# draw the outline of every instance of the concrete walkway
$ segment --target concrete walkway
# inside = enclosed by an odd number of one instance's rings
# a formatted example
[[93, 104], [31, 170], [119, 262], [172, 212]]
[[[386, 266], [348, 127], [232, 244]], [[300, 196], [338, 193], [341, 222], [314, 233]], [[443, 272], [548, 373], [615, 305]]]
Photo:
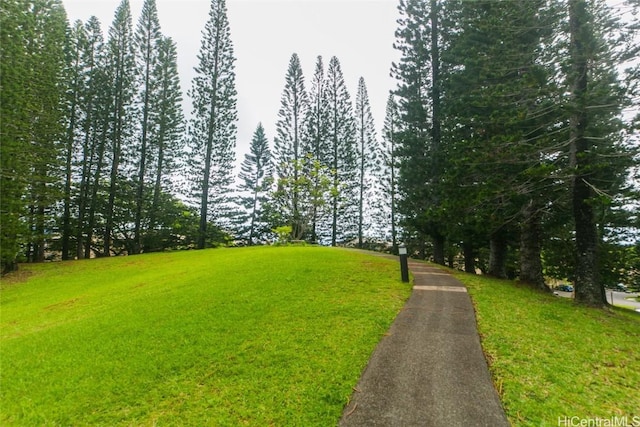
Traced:
[[496, 391], [493, 385], [481, 347], [472, 303], [463, 284], [444, 271], [420, 262], [409, 260], [409, 268], [414, 276], [413, 293], [393, 323], [388, 334], [377, 346], [355, 390], [350, 403], [345, 409], [339, 425], [344, 427], [361, 426], [435, 426], [488, 426], [492, 427], [509, 426]]

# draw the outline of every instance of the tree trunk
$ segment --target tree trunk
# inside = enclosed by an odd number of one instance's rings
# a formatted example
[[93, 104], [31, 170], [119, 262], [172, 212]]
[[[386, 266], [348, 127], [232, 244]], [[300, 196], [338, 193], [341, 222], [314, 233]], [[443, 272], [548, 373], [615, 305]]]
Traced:
[[123, 85], [119, 62], [116, 62], [116, 86], [115, 91], [113, 132], [112, 149], [112, 160], [110, 178], [110, 185], [107, 209], [106, 214], [106, 224], [104, 232], [104, 244], [103, 255], [108, 258], [111, 254], [111, 246], [112, 234], [114, 223], [114, 215], [116, 195], [121, 152], [124, 122], [124, 109], [125, 108], [123, 97]]
[[364, 212], [364, 183], [365, 163], [364, 158], [365, 154], [364, 151], [365, 147], [364, 140], [364, 126], [361, 126], [361, 135], [360, 168], [359, 172], [360, 176], [359, 183], [359, 204], [358, 208], [359, 212], [358, 223], [358, 248], [363, 249], [363, 234]]
[[440, 164], [441, 134], [441, 103], [440, 88], [441, 84], [440, 69], [440, 59], [438, 17], [438, 0], [431, 0], [430, 9], [431, 35], [431, 45], [430, 54], [431, 52], [432, 84], [431, 96], [432, 102], [432, 138], [433, 184], [438, 185], [440, 178], [440, 174], [441, 168]]
[[[149, 216], [149, 230], [154, 230], [157, 222], [157, 214], [160, 204], [160, 197], [162, 189], [162, 176], [164, 164], [164, 148], [165, 140], [164, 123], [161, 122], [157, 145], [158, 143], [157, 165], [155, 173], [155, 180], [152, 200], [152, 204]], [[154, 248], [148, 248], [143, 246], [144, 250], [148, 251]]]
[[499, 230], [491, 234], [490, 241], [490, 253], [488, 274], [495, 277], [504, 279], [507, 278], [506, 264], [506, 260], [508, 248], [507, 243], [502, 230]]
[[[34, 252], [35, 257], [34, 262], [45, 262], [45, 215], [46, 211], [45, 206], [41, 205], [37, 207], [36, 222], [36, 248]], [[39, 203], [43, 203], [42, 201]]]
[[393, 163], [392, 159], [391, 174], [391, 184], [392, 188], [391, 193], [391, 226], [392, 248], [392, 253], [396, 254], [398, 246], [397, 238], [396, 219], [396, 192], [394, 182], [395, 184], [395, 172]]
[[218, 62], [219, 58], [218, 39], [216, 39], [216, 43], [213, 74], [214, 78], [212, 84], [210, 111], [208, 129], [208, 133], [203, 181], [203, 187], [201, 200], [200, 219], [197, 246], [198, 249], [204, 249], [206, 241], [207, 227], [208, 199], [210, 180], [211, 162], [216, 114], [218, 75]]
[[593, 208], [590, 202], [593, 196], [588, 174], [589, 162], [587, 155], [590, 149], [588, 139], [585, 134], [587, 126], [587, 106], [589, 45], [592, 36], [589, 32], [589, 20], [586, 1], [582, 0], [569, 0], [569, 12], [571, 40], [570, 52], [572, 60], [572, 74], [573, 86], [572, 91], [573, 113], [570, 119], [570, 166], [573, 171], [571, 190], [573, 212], [575, 224], [576, 252], [575, 293], [577, 302], [591, 306], [603, 306], [607, 305], [604, 288], [598, 281], [598, 233]]
[[336, 135], [338, 127], [337, 113], [334, 110], [334, 122], [333, 161], [333, 171], [334, 177], [333, 182], [335, 194], [332, 195], [332, 229], [331, 246], [335, 247], [337, 244], [337, 230], [338, 208], [338, 190], [340, 182], [338, 176], [338, 146], [337, 135]]
[[259, 170], [257, 170], [255, 181], [256, 187], [254, 191], [253, 197], [253, 201], [252, 212], [250, 223], [249, 242], [249, 246], [252, 246], [254, 237], [255, 229], [255, 225], [257, 209], [258, 195], [257, 184], [259, 179], [258, 174]]
[[468, 273], [474, 274], [476, 273], [475, 268], [475, 253], [472, 242], [468, 240], [464, 240], [462, 246], [463, 246], [464, 264], [464, 271]]
[[208, 202], [208, 196], [210, 181], [211, 162], [213, 139], [213, 131], [212, 127], [214, 126], [213, 107], [214, 103], [212, 100], [212, 109], [210, 122], [209, 137], [207, 142], [205, 164], [203, 178], [203, 185], [201, 198], [200, 215], [199, 229], [197, 245], [197, 249], [204, 249], [206, 244], [207, 224]]
[[433, 233], [431, 237], [433, 241], [433, 252], [434, 262], [440, 265], [445, 265], [445, 237], [439, 233]]
[[94, 183], [91, 189], [91, 193], [88, 216], [87, 227], [87, 239], [85, 243], [85, 258], [90, 258], [93, 237], [93, 233], [95, 225], [95, 215], [97, 207], [97, 202], [98, 192], [100, 185], [101, 174], [104, 162], [104, 158], [106, 143], [108, 123], [108, 119], [103, 117], [102, 128], [102, 133], [100, 141], [97, 148], [97, 162], [95, 172], [93, 179]]
[[541, 212], [533, 200], [530, 200], [523, 209], [522, 216], [520, 243], [520, 281], [528, 284], [535, 288], [544, 290], [548, 289], [545, 284], [543, 273], [541, 257], [541, 236], [542, 232], [541, 219]]
[[[138, 182], [136, 196], [136, 205], [134, 231], [134, 248], [133, 253], [138, 254], [142, 251], [143, 246], [142, 235], [142, 212], [144, 192], [147, 152], [147, 136], [149, 124], [149, 95], [150, 65], [147, 61], [145, 72], [145, 91], [143, 107], [143, 114], [142, 131], [140, 153], [140, 161], [138, 175]], [[147, 59], [150, 54], [147, 50]]]
[[[67, 131], [67, 135], [65, 159], [65, 175], [64, 198], [63, 220], [62, 233], [62, 245], [61, 249], [62, 253], [62, 260], [68, 260], [70, 251], [71, 225], [71, 198], [72, 176], [72, 167], [73, 143], [75, 131], [78, 84], [78, 79], [74, 79], [73, 89], [74, 91], [72, 104], [70, 110], [70, 121]], [[77, 68], [79, 60], [79, 55], [76, 55], [75, 67]]]

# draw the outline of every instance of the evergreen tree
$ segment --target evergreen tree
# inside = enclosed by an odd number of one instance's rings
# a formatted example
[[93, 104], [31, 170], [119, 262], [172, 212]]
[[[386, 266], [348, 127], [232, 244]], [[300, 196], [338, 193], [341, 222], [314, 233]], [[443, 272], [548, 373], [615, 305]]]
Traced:
[[0, 40], [2, 99], [0, 114], [2, 118], [1, 141], [1, 168], [2, 204], [1, 215], [2, 237], [0, 242], [2, 258], [0, 262], [3, 273], [16, 268], [22, 244], [26, 244], [28, 259], [32, 261], [44, 260], [48, 234], [55, 228], [50, 215], [55, 202], [59, 197], [61, 170], [59, 162], [60, 144], [64, 139], [63, 117], [65, 113], [62, 101], [64, 88], [63, 75], [65, 60], [64, 50], [67, 25], [65, 13], [59, 0], [35, 0], [30, 1], [8, 1], [1, 4]]
[[397, 209], [396, 204], [398, 190], [397, 185], [398, 162], [396, 154], [397, 146], [396, 138], [399, 131], [400, 122], [398, 114], [398, 108], [393, 94], [390, 93], [387, 101], [385, 113], [385, 118], [382, 135], [382, 143], [380, 149], [381, 164], [378, 181], [379, 185], [378, 198], [376, 201], [378, 208], [374, 217], [381, 229], [381, 233], [385, 238], [390, 234], [393, 254], [397, 249]]
[[2, 202], [0, 212], [0, 273], [4, 274], [17, 268], [20, 247], [26, 233], [26, 229], [23, 219], [27, 208], [22, 197], [27, 187], [28, 165], [27, 161], [29, 104], [26, 95], [30, 66], [26, 52], [26, 41], [29, 36], [25, 26], [27, 3], [14, 0], [0, 2], [0, 82], [2, 93], [2, 102], [0, 102], [0, 115], [2, 122], [0, 129], [0, 181], [2, 196]]
[[358, 90], [356, 95], [355, 112], [356, 122], [357, 144], [356, 148], [358, 175], [358, 247], [362, 248], [364, 241], [364, 234], [371, 226], [371, 213], [365, 217], [365, 212], [372, 212], [374, 207], [372, 202], [374, 197], [373, 190], [376, 184], [375, 179], [380, 167], [378, 155], [380, 154], [375, 132], [375, 127], [370, 106], [369, 98], [364, 78], [360, 77], [358, 84]]
[[80, 160], [82, 171], [78, 201], [78, 225], [77, 252], [78, 258], [89, 258], [93, 250], [94, 236], [97, 232], [96, 222], [98, 217], [97, 213], [99, 192], [102, 188], [103, 176], [108, 165], [106, 158], [106, 149], [109, 126], [113, 102], [112, 89], [108, 77], [106, 48], [99, 20], [94, 15], [85, 23], [87, 38], [84, 55], [86, 92], [83, 97], [84, 120], [82, 125], [83, 133], [82, 151]]
[[[328, 128], [329, 123], [327, 98], [325, 94], [326, 89], [325, 84], [324, 67], [322, 57], [318, 56], [309, 94], [309, 107], [306, 122], [306, 126], [305, 153], [310, 156], [322, 166], [327, 167], [329, 163]], [[311, 233], [310, 240], [315, 244], [318, 240], [318, 225], [321, 220], [324, 213], [321, 208], [321, 205], [315, 205], [311, 218]], [[318, 179], [319, 174], [314, 174], [314, 179]], [[315, 186], [319, 185], [319, 182], [314, 182]]]
[[[297, 167], [304, 156], [303, 148], [304, 132], [304, 121], [307, 116], [309, 107], [307, 94], [304, 85], [304, 79], [298, 55], [294, 53], [290, 60], [285, 80], [285, 86], [281, 99], [281, 107], [278, 114], [279, 118], [276, 127], [277, 134], [274, 143], [274, 153], [278, 180], [298, 180], [302, 171]], [[302, 221], [300, 204], [307, 202], [301, 199], [296, 186], [293, 186], [293, 193], [289, 195], [281, 192], [285, 197], [290, 198], [289, 203], [280, 204], [287, 210], [283, 213], [292, 228], [292, 239], [301, 240], [307, 227]]]
[[62, 236], [61, 256], [63, 260], [69, 259], [72, 230], [71, 206], [72, 202], [73, 162], [73, 156], [80, 137], [82, 113], [82, 102], [81, 98], [85, 90], [83, 54], [87, 40], [85, 28], [82, 22], [78, 20], [74, 24], [69, 33], [67, 44], [67, 67], [65, 79], [67, 86], [66, 97], [67, 117], [64, 159], [65, 165], [63, 199]]
[[154, 70], [154, 79], [157, 83], [157, 87], [152, 96], [151, 103], [155, 107], [151, 119], [152, 124], [151, 128], [150, 150], [154, 155], [155, 163], [151, 169], [154, 173], [154, 183], [151, 197], [152, 201], [148, 216], [149, 232], [145, 240], [145, 251], [151, 250], [155, 233], [154, 229], [158, 224], [158, 218], [163, 194], [169, 193], [171, 185], [171, 177], [177, 173], [183, 161], [183, 144], [184, 118], [182, 110], [182, 96], [177, 65], [177, 53], [176, 46], [171, 38], [164, 37], [159, 41], [158, 50], [158, 65]]
[[2, 195], [2, 206], [0, 210], [0, 268], [2, 273], [16, 269], [23, 245], [27, 243], [32, 260], [44, 259], [45, 231], [45, 215], [53, 203], [55, 197], [53, 184], [56, 180], [58, 142], [63, 139], [61, 124], [62, 114], [61, 95], [66, 19], [63, 9], [59, 1], [49, 0], [17, 1], [11, 0], [0, 3], [0, 84], [2, 88], [0, 143], [0, 183]]
[[155, 91], [159, 90], [159, 82], [154, 79], [157, 73], [156, 69], [159, 67], [159, 45], [162, 37], [159, 24], [155, 0], [145, 0], [138, 23], [134, 39], [134, 46], [136, 55], [138, 96], [138, 101], [140, 118], [139, 141], [136, 145], [138, 151], [135, 155], [138, 170], [137, 177], [136, 204], [134, 230], [134, 253], [139, 253], [142, 249], [143, 233], [142, 229], [143, 197], [145, 190], [145, 181], [147, 174], [150, 145], [149, 139], [154, 130], [152, 126], [153, 122], [151, 117], [157, 106], [152, 103]]
[[[453, 131], [450, 136], [447, 194], [457, 195], [449, 206], [467, 214], [462, 234], [466, 246], [476, 246], [468, 240], [471, 235], [484, 237], [478, 226], [487, 231], [490, 243], [489, 274], [506, 278], [509, 247], [519, 244], [515, 238], [521, 230], [522, 279], [544, 288], [540, 255], [541, 246], [539, 228], [545, 200], [539, 197], [545, 176], [537, 171], [548, 170], [543, 152], [545, 145], [555, 142], [544, 135], [557, 123], [552, 114], [558, 114], [548, 70], [543, 57], [544, 46], [550, 44], [551, 14], [546, 10], [544, 1], [532, 2], [463, 3], [459, 17], [459, 32], [453, 39], [446, 58], [454, 70], [449, 75], [447, 90], [449, 96], [447, 112]], [[471, 183], [462, 188], [460, 182]], [[518, 228], [516, 219], [522, 222]]]
[[258, 123], [251, 142], [249, 154], [245, 154], [245, 158], [241, 166], [239, 189], [247, 195], [241, 197], [241, 204], [245, 211], [243, 217], [247, 230], [243, 230], [249, 245], [259, 242], [263, 239], [265, 228], [263, 211], [273, 179], [273, 172], [272, 157], [262, 124]]
[[[576, 253], [575, 274], [576, 301], [590, 306], [602, 306], [607, 304], [601, 279], [601, 259], [599, 252], [607, 220], [602, 213], [611, 211], [610, 205], [623, 191], [627, 171], [633, 164], [633, 159], [620, 143], [622, 124], [619, 119], [623, 98], [612, 55], [615, 50], [614, 41], [606, 36], [610, 33], [616, 33], [620, 30], [616, 23], [610, 20], [610, 11], [582, 0], [569, 0], [569, 65], [566, 81], [571, 93], [569, 105], [569, 169], [571, 173], [570, 197], [574, 220]], [[603, 205], [603, 200], [610, 199]]]
[[224, 208], [227, 193], [233, 178], [232, 173], [235, 146], [237, 113], [233, 46], [231, 40], [225, 0], [212, 0], [208, 20], [204, 29], [200, 51], [198, 56], [199, 64], [195, 69], [196, 75], [193, 80], [190, 95], [193, 101], [193, 115], [189, 132], [189, 139], [191, 151], [191, 167], [195, 177], [195, 189], [200, 198], [200, 227], [197, 247], [201, 249], [205, 247], [208, 221], [219, 217]]
[[113, 23], [109, 30], [109, 38], [107, 44], [107, 74], [108, 82], [113, 89], [112, 96], [113, 101], [109, 127], [110, 159], [110, 180], [107, 205], [105, 215], [106, 220], [104, 232], [104, 239], [103, 256], [111, 256], [111, 245], [113, 237], [116, 202], [125, 199], [118, 196], [121, 168], [124, 161], [123, 156], [125, 148], [131, 145], [133, 134], [131, 123], [134, 117], [133, 102], [135, 98], [135, 55], [133, 47], [132, 18], [128, 0], [122, 0], [116, 11]]
[[420, 246], [421, 252], [424, 252], [424, 245], [428, 235], [432, 235], [434, 247], [434, 260], [439, 263], [444, 263], [444, 239], [442, 235], [442, 228], [438, 222], [437, 194], [433, 185], [433, 160], [431, 102], [429, 94], [432, 73], [430, 56], [431, 28], [429, 21], [430, 14], [427, 2], [418, 0], [400, 0], [398, 8], [400, 13], [399, 26], [396, 32], [396, 42], [394, 46], [401, 54], [400, 62], [393, 64], [392, 73], [398, 81], [396, 93], [399, 111], [403, 123], [402, 132], [397, 133], [399, 166], [398, 175], [398, 185], [402, 196], [398, 202], [398, 208], [403, 214], [404, 221], [403, 228]]
[[345, 242], [357, 235], [357, 186], [356, 141], [356, 126], [349, 94], [346, 87], [339, 60], [334, 55], [329, 62], [326, 79], [326, 89], [328, 124], [328, 137], [330, 149], [328, 166], [332, 175], [332, 186], [330, 196], [331, 221], [330, 226], [330, 242], [332, 246], [336, 246], [338, 242]]

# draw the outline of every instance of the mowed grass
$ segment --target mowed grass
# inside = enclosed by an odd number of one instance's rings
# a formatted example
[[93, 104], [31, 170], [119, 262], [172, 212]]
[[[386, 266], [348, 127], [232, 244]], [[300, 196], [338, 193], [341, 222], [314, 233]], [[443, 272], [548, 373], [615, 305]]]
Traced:
[[538, 292], [514, 283], [456, 272], [456, 277], [466, 284], [475, 306], [484, 351], [488, 358], [493, 377], [509, 419], [514, 426], [563, 426], [562, 420], [577, 422], [599, 419], [611, 421], [612, 417], [625, 417], [630, 426], [640, 422], [640, 315], [624, 309], [602, 310], [577, 306], [570, 300]]
[[350, 251], [315, 247], [252, 248], [193, 251], [23, 266], [19, 279], [2, 279], [0, 323], [1, 399], [0, 425], [104, 425], [327, 426], [336, 424], [368, 359], [410, 293], [410, 287], [400, 282], [395, 262]]

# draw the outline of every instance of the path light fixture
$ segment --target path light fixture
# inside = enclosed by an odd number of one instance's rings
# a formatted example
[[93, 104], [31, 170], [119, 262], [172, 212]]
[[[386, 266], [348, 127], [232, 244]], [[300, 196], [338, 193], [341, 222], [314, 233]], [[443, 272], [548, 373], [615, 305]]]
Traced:
[[408, 283], [409, 281], [408, 261], [407, 250], [406, 246], [402, 245], [398, 248], [399, 257], [400, 261], [401, 277], [403, 282]]

